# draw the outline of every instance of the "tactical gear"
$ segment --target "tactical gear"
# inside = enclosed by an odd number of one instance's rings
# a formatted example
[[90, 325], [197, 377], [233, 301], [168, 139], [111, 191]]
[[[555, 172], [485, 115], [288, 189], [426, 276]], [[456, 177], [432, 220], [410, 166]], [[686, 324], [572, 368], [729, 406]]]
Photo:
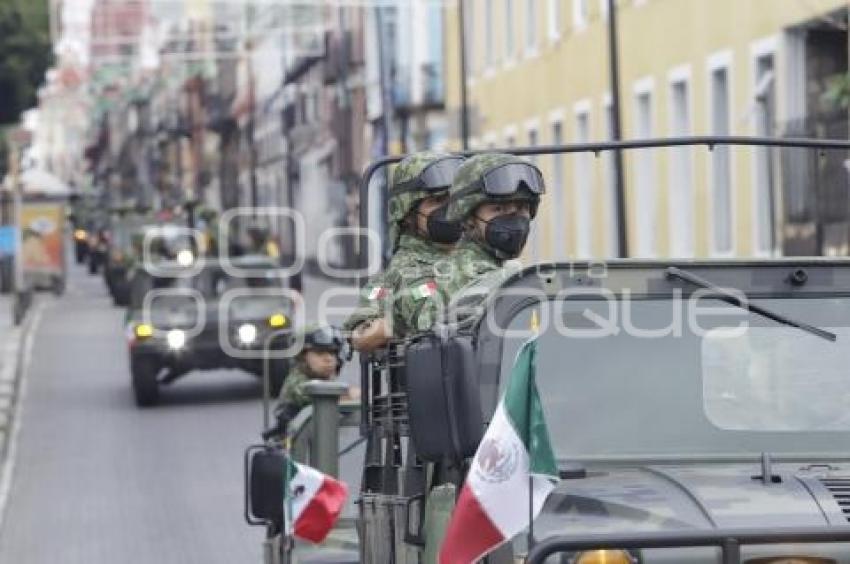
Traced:
[[513, 155], [497, 153], [486, 153], [469, 158], [458, 170], [451, 188], [447, 219], [454, 222], [461, 222], [471, 216], [478, 206], [488, 202], [525, 201], [530, 202], [532, 217], [535, 216], [540, 197], [545, 191], [545, 185], [539, 169], [529, 162]]
[[296, 340], [302, 340], [303, 342], [301, 353], [311, 350], [331, 351], [337, 355], [338, 363], [338, 369], [347, 361], [351, 358], [351, 351], [348, 340], [344, 336], [342, 332], [336, 327], [321, 325], [308, 325], [296, 334]]
[[522, 252], [530, 232], [530, 219], [520, 214], [509, 214], [496, 217], [486, 222], [485, 234], [485, 241], [489, 247], [500, 260], [515, 258]]
[[393, 249], [397, 247], [402, 229], [402, 223], [421, 200], [448, 190], [455, 172], [461, 165], [463, 158], [447, 154], [431, 152], [420, 152], [407, 157], [398, 164], [394, 172], [388, 203], [388, 217], [390, 225], [390, 237]]

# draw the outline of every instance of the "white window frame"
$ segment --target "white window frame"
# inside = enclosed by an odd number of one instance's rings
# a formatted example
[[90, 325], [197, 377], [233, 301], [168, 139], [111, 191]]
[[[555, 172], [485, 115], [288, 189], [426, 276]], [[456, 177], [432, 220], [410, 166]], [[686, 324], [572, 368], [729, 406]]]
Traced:
[[[779, 53], [780, 38], [777, 34], [756, 40], [751, 43], [749, 60], [750, 68], [750, 93], [749, 100], [753, 105], [753, 114], [754, 118], [751, 123], [751, 130], [754, 135], [758, 133], [757, 112], [755, 106], [755, 90], [758, 80], [758, 60], [764, 57], [771, 56], [773, 60], [774, 84], [774, 114], [777, 122], [781, 123], [780, 110], [781, 89], [778, 80], [778, 72], [780, 68]], [[757, 155], [760, 148], [753, 147], [751, 153], [752, 164], [751, 169], [751, 197], [750, 202], [752, 213], [751, 229], [752, 251], [753, 256], [763, 258], [774, 256], [776, 249], [767, 249], [759, 248], [759, 229], [761, 216], [759, 212], [759, 193]], [[779, 179], [774, 175], [774, 205], [778, 205]], [[774, 222], [779, 221], [776, 208], [774, 208]], [[777, 245], [780, 239], [774, 232], [774, 240]], [[774, 231], [777, 225], [774, 223]]]
[[496, 0], [484, 0], [484, 16], [483, 20], [484, 30], [484, 54], [485, 72], [492, 72], [497, 63], [498, 59], [496, 55], [496, 46], [497, 42], [495, 34], [495, 25], [496, 19], [495, 12], [496, 8], [495, 4]]
[[[522, 4], [525, 8], [522, 20], [524, 26], [523, 35], [523, 47], [526, 58], [531, 58], [538, 55], [540, 42], [538, 26], [539, 20], [539, 0], [523, 0]], [[534, 8], [533, 13], [534, 20], [529, 22], [529, 13], [532, 7]], [[533, 35], [529, 33], [529, 29], [533, 30]]]
[[[712, 158], [709, 158], [708, 169], [708, 212], [709, 252], [712, 257], [727, 258], [735, 256], [738, 241], [736, 228], [738, 212], [735, 196], [735, 167], [736, 163], [735, 151], [729, 150], [729, 175], [730, 247], [728, 251], [718, 249], [716, 245], [715, 219], [716, 211], [714, 207], [715, 198], [714, 191], [714, 168]], [[726, 49], [709, 55], [706, 62], [707, 97], [708, 111], [705, 112], [706, 120], [706, 130], [710, 136], [714, 134], [712, 109], [714, 104], [713, 75], [717, 70], [725, 69], [727, 77], [728, 102], [729, 110], [729, 132], [733, 134], [734, 114], [733, 110], [734, 92], [733, 55], [732, 49]]]
[[[539, 262], [541, 246], [540, 244], [543, 237], [542, 227], [539, 221], [534, 221], [531, 228], [532, 230], [529, 240], [531, 245], [531, 253], [532, 261], [536, 263]], [[541, 124], [538, 118], [533, 118], [525, 121], [524, 128], [528, 146], [532, 148], [531, 139], [531, 133], [535, 132], [536, 142], [534, 146], [541, 146]], [[528, 157], [532, 162], [539, 163], [539, 155], [532, 157]]]
[[[673, 164], [676, 157], [673, 153], [668, 160], [668, 224], [670, 247], [670, 254], [678, 258], [691, 258], [695, 256], [695, 203], [696, 191], [694, 171], [694, 155], [691, 147], [673, 148], [686, 156], [686, 167], [685, 176], [690, 185], [686, 204], [690, 206], [687, 212], [687, 217], [683, 220], [677, 217], [677, 208], [672, 204], [682, 202], [686, 197], [674, 197], [675, 184], [677, 180]], [[691, 65], [687, 64], [672, 68], [668, 74], [668, 127], [672, 137], [693, 135], [694, 124], [693, 115], [694, 101], [692, 71]], [[680, 84], [684, 84], [686, 89], [686, 96], [685, 100], [687, 115], [687, 124], [686, 131], [677, 131], [675, 126], [677, 118], [674, 114], [673, 98], [675, 87]], [[680, 249], [673, 249], [679, 239], [681, 229], [690, 230], [687, 234], [687, 245]]]
[[[553, 187], [551, 191], [550, 218], [554, 240], [554, 260], [567, 260], [569, 244], [568, 229], [570, 222], [563, 220], [568, 211], [565, 205], [567, 184], [565, 165], [566, 161], [563, 154], [552, 154], [551, 158]], [[562, 108], [550, 112], [548, 122], [552, 145], [557, 142], [554, 133], [555, 126], [560, 124], [561, 136], [561, 144], [566, 143], [565, 112]], [[560, 164], [560, 171], [561, 187], [554, 185], [556, 164]]]
[[516, 125], [512, 125], [504, 128], [503, 133], [503, 138], [504, 140], [503, 147], [508, 148], [513, 146], [514, 148], [517, 144], [518, 132]]
[[547, 34], [550, 42], [556, 42], [561, 38], [562, 32], [561, 32], [563, 16], [563, 2], [566, 0], [547, 0]]
[[[574, 196], [575, 252], [577, 258], [585, 259], [593, 257], [594, 241], [594, 222], [593, 171], [591, 155], [584, 153], [574, 153], [573, 158], [573, 182], [575, 190]], [[576, 143], [582, 143], [589, 142], [592, 138], [592, 125], [591, 116], [592, 104], [589, 99], [584, 99], [575, 103], [573, 107], [572, 120], [573, 138]], [[587, 139], [580, 139], [578, 130], [579, 120], [582, 116], [586, 119], [587, 133]], [[578, 177], [583, 162], [586, 178], [582, 179]], [[586, 183], [583, 187], [581, 179]]]
[[[503, 32], [505, 33], [504, 48], [504, 56], [505, 66], [510, 67], [515, 63], [518, 51], [517, 38], [515, 32], [516, 27], [515, 24], [517, 16], [517, 0], [501, 0], [503, 21]], [[511, 6], [510, 14], [509, 16], [507, 6]], [[512, 43], [509, 49], [508, 41], [508, 37]]]
[[[658, 174], [655, 154], [650, 152], [643, 155], [647, 158], [648, 176], [646, 189], [648, 194], [640, 194], [639, 168], [635, 165], [635, 199], [637, 203], [635, 207], [638, 214], [635, 246], [636, 256], [643, 258], [656, 258], [658, 253], [657, 223], [658, 219], [658, 197], [657, 182]], [[639, 99], [644, 95], [649, 95], [649, 108], [650, 128], [649, 137], [652, 137], [652, 125], [655, 120], [658, 103], [656, 99], [654, 77], [649, 76], [636, 80], [632, 88], [634, 113], [634, 138], [642, 138], [636, 131], [638, 122], [642, 118], [639, 114]], [[644, 204], [645, 208], [641, 204], [641, 199], [648, 196], [649, 198]], [[646, 239], [645, 242], [648, 248], [644, 249], [642, 244], [645, 235]], [[643, 229], [645, 234], [641, 234]]]
[[589, 0], [572, 0], [572, 16], [573, 28], [577, 31], [585, 30], [588, 26], [589, 20]]

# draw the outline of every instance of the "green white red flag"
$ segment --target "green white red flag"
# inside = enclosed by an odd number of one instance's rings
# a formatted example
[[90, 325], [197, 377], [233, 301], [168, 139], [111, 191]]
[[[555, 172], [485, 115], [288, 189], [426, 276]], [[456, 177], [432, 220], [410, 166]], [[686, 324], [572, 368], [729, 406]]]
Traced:
[[[558, 480], [558, 472], [542, 407], [535, 381], [537, 338], [527, 341], [517, 356], [508, 385], [476, 453], [451, 518], [440, 552], [439, 564], [472, 564], [529, 526], [529, 519], [537, 516]], [[522, 511], [523, 499], [527, 503], [531, 496], [531, 510]]]
[[285, 503], [287, 518], [290, 530], [295, 536], [316, 543], [321, 543], [334, 526], [344, 506], [348, 493], [346, 484], [305, 465], [299, 464], [288, 459], [286, 496]]

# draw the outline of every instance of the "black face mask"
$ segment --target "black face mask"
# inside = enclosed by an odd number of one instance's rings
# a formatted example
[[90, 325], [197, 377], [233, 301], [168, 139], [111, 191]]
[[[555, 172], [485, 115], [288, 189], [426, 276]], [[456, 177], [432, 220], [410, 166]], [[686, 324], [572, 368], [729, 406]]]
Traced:
[[530, 219], [520, 214], [509, 214], [494, 218], [486, 222], [485, 237], [485, 242], [499, 259], [509, 259], [516, 258], [522, 252], [530, 232]]
[[430, 241], [442, 244], [454, 244], [460, 239], [462, 232], [462, 225], [458, 222], [452, 222], [447, 219], [448, 201], [427, 216], [427, 234]]

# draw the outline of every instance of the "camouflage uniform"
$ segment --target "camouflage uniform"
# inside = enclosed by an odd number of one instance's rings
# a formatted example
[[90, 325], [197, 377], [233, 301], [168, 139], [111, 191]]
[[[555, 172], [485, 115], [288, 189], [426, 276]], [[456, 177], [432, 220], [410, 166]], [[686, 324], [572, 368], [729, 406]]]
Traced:
[[[442, 277], [413, 279], [402, 292], [409, 292], [412, 288], [430, 284], [434, 290], [431, 294], [406, 301], [401, 304], [416, 332], [428, 331], [441, 316], [451, 302], [457, 300], [459, 296], [477, 293], [483, 276], [488, 279], [488, 286], [492, 285], [494, 279], [503, 280], [518, 269], [516, 261], [512, 261], [509, 269], [502, 270], [506, 258], [481, 240], [475, 233], [468, 229], [450, 255], [446, 271]], [[501, 198], [490, 197], [482, 191], [462, 192], [475, 183], [489, 170], [507, 163], [524, 161], [512, 155], [493, 153], [487, 153], [470, 158], [458, 169], [452, 186], [448, 212], [448, 220], [466, 222], [479, 205], [490, 202], [526, 200], [531, 202], [534, 210], [539, 198], [530, 194], [520, 193]]]
[[[447, 259], [448, 251], [443, 247], [415, 234], [403, 232], [403, 223], [419, 201], [428, 196], [423, 192], [406, 192], [401, 194], [391, 195], [388, 203], [390, 224], [389, 235], [393, 245], [393, 255], [385, 271], [372, 277], [363, 288], [357, 307], [343, 325], [344, 330], [351, 331], [364, 322], [386, 316], [391, 317], [394, 336], [403, 336], [411, 329], [406, 309], [395, 307], [404, 299], [399, 290], [409, 281], [426, 277], [432, 270], [434, 263]], [[393, 175], [393, 189], [414, 179], [429, 165], [448, 155], [432, 152], [420, 152], [405, 158], [396, 168]]]
[[293, 369], [288, 374], [281, 390], [278, 400], [278, 412], [284, 413], [291, 416], [287, 419], [290, 419], [304, 407], [310, 403], [310, 398], [304, 391], [305, 384], [313, 378], [309, 377], [307, 373], [307, 366], [300, 360]]

